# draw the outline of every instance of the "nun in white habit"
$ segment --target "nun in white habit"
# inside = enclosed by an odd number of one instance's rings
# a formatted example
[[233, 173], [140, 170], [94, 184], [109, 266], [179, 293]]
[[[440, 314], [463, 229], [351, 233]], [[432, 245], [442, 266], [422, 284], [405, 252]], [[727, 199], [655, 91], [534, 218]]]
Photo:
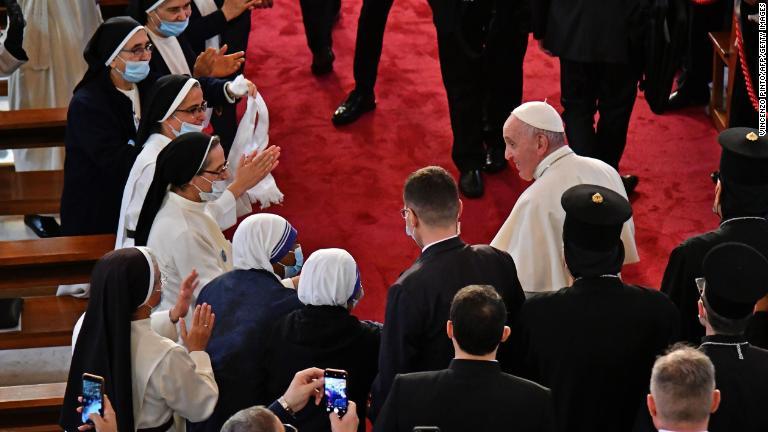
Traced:
[[[167, 309], [176, 302], [183, 278], [195, 269], [199, 275], [199, 289], [214, 278], [232, 269], [232, 247], [230, 242], [224, 237], [218, 224], [206, 210], [206, 202], [215, 200], [224, 192], [223, 183], [229, 176], [223, 149], [217, 137], [197, 132], [190, 132], [177, 137], [159, 153], [154, 177], [143, 204], [136, 230], [135, 243], [140, 246], [148, 245], [155, 253], [163, 273], [167, 278], [166, 294], [161, 305], [161, 309]], [[276, 162], [271, 153], [264, 152], [262, 159], [242, 160], [239, 170], [255, 164], [264, 167], [273, 166]], [[192, 297], [193, 304], [200, 290], [195, 290]]]
[[[206, 119], [206, 104], [200, 84], [196, 79], [183, 75], [167, 75], [157, 80], [150, 91], [147, 105], [137, 133], [138, 142], [143, 143], [143, 147], [131, 169], [123, 193], [115, 248], [132, 246], [134, 242], [135, 232], [144, 199], [154, 176], [157, 156], [176, 136], [192, 131], [201, 132]], [[237, 181], [230, 184], [218, 199], [206, 203], [206, 210], [217, 222], [222, 230], [232, 227], [239, 217], [252, 212], [251, 201], [245, 192], [269, 173], [245, 171], [242, 176], [236, 176]]]
[[182, 335], [187, 349], [156, 333], [151, 326], [150, 312], [159, 305], [162, 294], [161, 278], [150, 252], [143, 248], [126, 248], [110, 252], [99, 260], [94, 268], [91, 282], [92, 292], [73, 355], [60, 423], [65, 430], [73, 431], [81, 425], [80, 415], [75, 411], [81, 391], [81, 375], [86, 372], [104, 377], [104, 392], [109, 396], [116, 414], [118, 431], [177, 431], [176, 422], [183, 428], [183, 423], [174, 417], [181, 417], [194, 421], [205, 419], [211, 414], [218, 400], [218, 390], [208, 355], [205, 350], [215, 319], [208, 305], [196, 309], [189, 332], [182, 323]]

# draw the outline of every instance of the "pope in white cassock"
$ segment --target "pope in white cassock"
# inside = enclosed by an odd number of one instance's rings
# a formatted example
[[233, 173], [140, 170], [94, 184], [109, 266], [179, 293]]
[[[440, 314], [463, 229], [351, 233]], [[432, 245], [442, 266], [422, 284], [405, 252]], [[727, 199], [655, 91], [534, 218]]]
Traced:
[[[565, 212], [561, 205], [561, 196], [567, 189], [579, 184], [594, 184], [609, 188], [627, 198], [619, 173], [601, 160], [576, 155], [566, 144], [563, 124], [560, 116], [554, 108], [545, 102], [524, 103], [514, 110], [504, 125], [503, 133], [506, 144], [505, 158], [513, 161], [522, 179], [533, 182], [517, 200], [510, 214], [492, 241], [490, 245], [510, 253], [516, 264], [520, 282], [527, 295], [556, 290], [570, 285], [572, 280], [563, 258], [563, 242], [562, 237]], [[634, 237], [634, 222], [632, 218], [625, 223], [621, 237], [624, 244], [625, 264], [638, 262], [639, 258]]]

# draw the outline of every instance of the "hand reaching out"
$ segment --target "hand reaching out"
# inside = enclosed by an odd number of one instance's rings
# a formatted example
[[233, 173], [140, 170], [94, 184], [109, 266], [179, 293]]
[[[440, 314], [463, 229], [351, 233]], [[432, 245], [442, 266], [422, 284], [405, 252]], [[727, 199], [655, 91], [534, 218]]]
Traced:
[[245, 55], [243, 51], [227, 55], [228, 46], [224, 45], [218, 51], [214, 48], [208, 48], [197, 57], [194, 67], [193, 75], [196, 77], [224, 77], [229, 76], [238, 71], [243, 64]]
[[271, 146], [259, 153], [255, 152], [248, 155], [244, 155], [239, 162], [233, 183], [228, 187], [236, 198], [240, 197], [243, 193], [257, 184], [279, 164], [280, 151], [280, 147]]
[[190, 328], [187, 332], [185, 321], [180, 319], [181, 339], [189, 352], [198, 351], [204, 351], [210, 338], [214, 325], [216, 315], [212, 312], [210, 304], [204, 303], [201, 305], [197, 305], [194, 310], [192, 323]]

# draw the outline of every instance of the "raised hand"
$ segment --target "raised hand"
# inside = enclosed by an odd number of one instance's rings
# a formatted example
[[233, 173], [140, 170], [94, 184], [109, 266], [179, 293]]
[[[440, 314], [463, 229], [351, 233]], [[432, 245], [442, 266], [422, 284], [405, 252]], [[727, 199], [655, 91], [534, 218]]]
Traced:
[[210, 338], [214, 325], [216, 315], [212, 312], [210, 304], [204, 303], [201, 305], [197, 305], [193, 313], [192, 323], [188, 332], [184, 320], [179, 321], [181, 333], [181, 339], [189, 352], [198, 351], [204, 351]]
[[223, 5], [221, 8], [226, 20], [229, 21], [233, 19], [238, 17], [247, 10], [250, 10], [258, 6], [260, 0], [225, 0]]
[[259, 153], [255, 152], [244, 156], [240, 159], [233, 183], [229, 187], [230, 191], [237, 197], [241, 196], [243, 193], [257, 184], [279, 164], [280, 151], [280, 147], [271, 146]]
[[194, 77], [224, 77], [229, 76], [238, 71], [244, 62], [245, 53], [242, 51], [227, 55], [228, 46], [224, 45], [218, 50], [212, 47], [207, 49], [197, 57], [193, 70]]
[[194, 268], [181, 284], [179, 294], [176, 303], [169, 313], [171, 321], [175, 323], [181, 318], [185, 318], [188, 313], [191, 302], [192, 296], [199, 284], [198, 278], [198, 274]]

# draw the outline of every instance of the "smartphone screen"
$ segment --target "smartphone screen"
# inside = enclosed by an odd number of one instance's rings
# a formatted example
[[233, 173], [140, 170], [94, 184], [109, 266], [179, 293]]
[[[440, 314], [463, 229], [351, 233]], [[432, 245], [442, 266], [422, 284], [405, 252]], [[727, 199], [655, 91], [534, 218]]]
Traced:
[[340, 417], [346, 414], [348, 405], [347, 392], [347, 372], [342, 370], [330, 369], [326, 369], [324, 374], [325, 384], [326, 410], [329, 413], [334, 412]]
[[85, 373], [82, 379], [82, 396], [83, 400], [82, 421], [84, 423], [93, 424], [89, 419], [89, 415], [92, 413], [98, 413], [99, 415], [103, 415], [103, 378], [99, 376]]

